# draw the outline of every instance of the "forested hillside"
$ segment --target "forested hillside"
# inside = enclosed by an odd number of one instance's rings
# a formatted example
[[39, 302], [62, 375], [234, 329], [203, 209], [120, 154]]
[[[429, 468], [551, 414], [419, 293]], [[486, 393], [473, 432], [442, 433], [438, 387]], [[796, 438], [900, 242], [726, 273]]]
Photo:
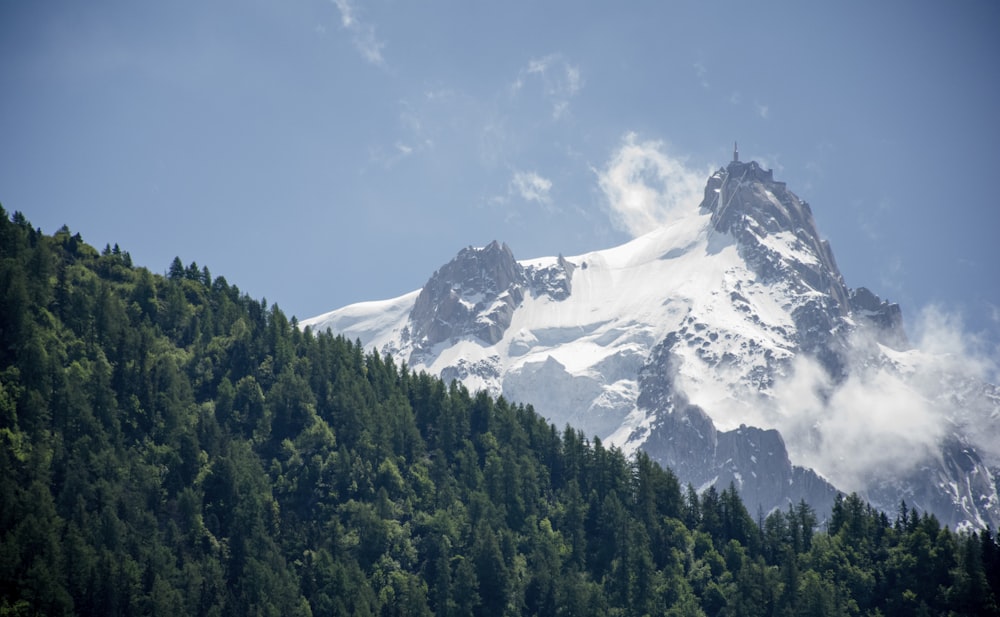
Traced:
[[805, 503], [768, 514], [747, 512], [734, 489], [698, 494], [641, 454], [632, 460], [573, 429], [550, 426], [528, 406], [516, 405], [411, 371], [336, 335], [299, 330], [276, 306], [252, 299], [206, 268], [175, 260], [164, 276], [135, 265], [116, 245], [99, 252], [65, 228], [50, 236], [0, 211], [0, 615], [833, 615], [998, 614], [1000, 553], [992, 533], [957, 533], [904, 505], [891, 516], [874, 511], [855, 495], [837, 500], [831, 520], [820, 525]]

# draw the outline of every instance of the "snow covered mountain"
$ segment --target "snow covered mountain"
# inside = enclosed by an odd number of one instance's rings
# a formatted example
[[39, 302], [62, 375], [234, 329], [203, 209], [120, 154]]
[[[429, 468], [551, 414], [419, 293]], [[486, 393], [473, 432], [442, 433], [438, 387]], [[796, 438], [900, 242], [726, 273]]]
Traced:
[[838, 490], [857, 491], [891, 513], [903, 499], [953, 525], [1000, 526], [1000, 390], [941, 357], [910, 348], [898, 308], [863, 288], [847, 288], [828, 244], [819, 237], [809, 206], [756, 163], [735, 159], [708, 179], [702, 203], [658, 229], [621, 246], [577, 256], [517, 261], [505, 243], [463, 249], [420, 289], [391, 300], [355, 304], [301, 322], [301, 326], [334, 331], [443, 378], [529, 404], [558, 426], [570, 425], [628, 452], [641, 448], [698, 488], [735, 482], [752, 513], [803, 499], [825, 513]]

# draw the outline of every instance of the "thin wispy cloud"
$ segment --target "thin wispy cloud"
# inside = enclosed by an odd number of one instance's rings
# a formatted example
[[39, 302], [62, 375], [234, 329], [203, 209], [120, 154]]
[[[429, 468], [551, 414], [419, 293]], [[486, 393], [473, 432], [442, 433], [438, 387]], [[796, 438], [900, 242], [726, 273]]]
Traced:
[[521, 70], [517, 78], [511, 86], [512, 93], [516, 95], [531, 81], [537, 81], [540, 85], [544, 96], [551, 106], [553, 119], [559, 120], [569, 109], [570, 102], [582, 89], [584, 82], [580, 68], [572, 64], [564, 58], [562, 54], [555, 53], [544, 57], [530, 60], [527, 66]]
[[390, 146], [373, 146], [369, 148], [369, 160], [387, 169], [393, 168], [397, 164], [422, 152], [430, 150], [434, 147], [434, 142], [429, 139], [421, 142], [412, 142], [396, 141]]
[[376, 37], [374, 26], [359, 20], [356, 16], [355, 7], [347, 0], [331, 0], [341, 14], [341, 26], [351, 34], [354, 46], [366, 61], [377, 66], [384, 66], [385, 62], [381, 52], [385, 45]]
[[869, 201], [859, 200], [855, 205], [858, 212], [857, 219], [858, 227], [870, 241], [875, 242], [881, 241], [884, 237], [883, 228], [885, 218], [890, 213], [891, 207], [889, 202], [885, 197], [876, 202], [873, 207]]
[[[760, 118], [765, 120], [769, 118], [770, 112], [770, 108], [768, 104], [757, 101], [753, 101], [752, 104], [748, 104], [756, 115]], [[742, 106], [744, 102], [744, 94], [738, 90], [732, 92], [729, 97], [729, 103], [734, 106]]]
[[693, 65], [695, 73], [702, 88], [709, 89], [710, 85], [707, 79], [708, 71], [706, 67], [702, 62], [698, 61]]
[[387, 169], [406, 159], [425, 153], [434, 149], [439, 128], [434, 120], [439, 110], [427, 108], [437, 102], [433, 98], [421, 96], [417, 98], [415, 103], [405, 99], [399, 102], [400, 110], [397, 119], [400, 131], [391, 145], [385, 142], [369, 147], [369, 159]]
[[402, 110], [397, 118], [402, 132], [391, 145], [383, 144], [369, 147], [369, 159], [387, 169], [406, 159], [434, 149], [435, 143], [430, 130], [422, 118], [426, 110], [416, 109], [406, 101], [401, 101]]
[[547, 205], [551, 204], [550, 191], [552, 187], [552, 182], [533, 171], [515, 171], [511, 180], [510, 185], [512, 191], [526, 201], [533, 201], [542, 205]]
[[892, 254], [880, 268], [880, 282], [883, 289], [892, 291], [898, 295], [903, 294], [903, 286], [901, 281], [905, 280], [905, 267], [902, 258], [897, 254]]
[[478, 152], [480, 161], [484, 167], [491, 168], [502, 165], [505, 158], [505, 154], [510, 148], [510, 131], [507, 125], [508, 120], [501, 117], [491, 117], [478, 129]]

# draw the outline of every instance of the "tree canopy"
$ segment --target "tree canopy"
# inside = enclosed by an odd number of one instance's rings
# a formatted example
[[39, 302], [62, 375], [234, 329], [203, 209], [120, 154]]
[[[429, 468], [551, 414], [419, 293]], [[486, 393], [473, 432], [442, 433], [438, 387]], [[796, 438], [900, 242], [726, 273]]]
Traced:
[[335, 335], [302, 330], [275, 305], [252, 299], [205, 267], [175, 259], [164, 276], [138, 266], [116, 245], [99, 252], [65, 227], [50, 236], [0, 210], [0, 615], [615, 615], [996, 615], [1000, 585], [1000, 554], [992, 530], [959, 534], [903, 504], [892, 519], [852, 495], [837, 499], [831, 520], [821, 525], [805, 502], [752, 518], [735, 488], [698, 492], [640, 453], [632, 458], [571, 428], [551, 426], [531, 408], [443, 382]]

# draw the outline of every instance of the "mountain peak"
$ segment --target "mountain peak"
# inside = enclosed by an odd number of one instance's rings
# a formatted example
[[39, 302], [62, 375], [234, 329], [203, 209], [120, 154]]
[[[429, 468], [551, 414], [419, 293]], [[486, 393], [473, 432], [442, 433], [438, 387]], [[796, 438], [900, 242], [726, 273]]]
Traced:
[[729, 234], [736, 240], [741, 257], [762, 282], [786, 284], [790, 292], [803, 299], [792, 316], [800, 333], [799, 342], [802, 348], [820, 356], [830, 373], [836, 376], [843, 368], [835, 350], [841, 345], [830, 344], [837, 329], [837, 320], [851, 314], [850, 293], [839, 270], [828, 242], [821, 238], [809, 205], [788, 189], [784, 182], [774, 180], [773, 171], [762, 167], [755, 161], [741, 162], [734, 152], [734, 160], [711, 176], [707, 183], [700, 211], [711, 214], [711, 225], [715, 231]]
[[796, 321], [801, 331], [821, 332], [819, 339], [805, 343], [804, 347], [827, 357], [825, 363], [834, 375], [839, 369], [839, 363], [830, 353], [830, 335], [836, 326], [827, 316], [853, 317], [873, 327], [880, 342], [898, 350], [908, 347], [899, 306], [883, 301], [867, 289], [849, 290], [837, 265], [830, 244], [820, 236], [809, 204], [787, 189], [786, 183], [774, 180], [772, 170], [761, 167], [756, 161], [740, 162], [734, 149], [734, 159], [725, 168], [721, 168], [709, 178], [700, 208], [702, 212], [711, 213], [711, 225], [716, 231], [730, 234], [736, 239], [742, 257], [763, 281], [788, 281], [798, 293], [820, 292], [811, 302], [815, 305], [800, 308]]
[[482, 248], [466, 247], [454, 259], [435, 272], [422, 289], [410, 314], [412, 326], [410, 332], [416, 353], [426, 352], [438, 344], [456, 337], [471, 335], [490, 345], [499, 341], [509, 324], [513, 309], [522, 301], [525, 279], [524, 270], [506, 244], [494, 241]]
[[[516, 401], [529, 403], [556, 425], [568, 424], [630, 452], [640, 448], [696, 486], [736, 484], [750, 506], [768, 509], [805, 499], [820, 511], [828, 511], [837, 487], [864, 490], [888, 508], [919, 488], [922, 505], [950, 524], [1000, 522], [1000, 500], [989, 469], [960, 438], [941, 457], [912, 455], [909, 468], [898, 462], [897, 451], [945, 452], [943, 443], [925, 444], [876, 422], [871, 427], [889, 441], [858, 453], [857, 400], [881, 400], [876, 389], [884, 384], [915, 406], [928, 404], [915, 372], [931, 361], [908, 349], [899, 308], [864, 288], [848, 289], [827, 242], [820, 237], [810, 207], [756, 161], [742, 162], [735, 146], [732, 161], [709, 176], [700, 209], [620, 246], [571, 257], [545, 257], [518, 262], [508, 245], [495, 241], [481, 248], [466, 247], [431, 276], [421, 290], [393, 300], [348, 307], [302, 323], [327, 327], [396, 355], [411, 366]], [[985, 398], [970, 379], [956, 397], [1000, 415], [1000, 395]], [[870, 474], [859, 480], [854, 467], [863, 467]], [[908, 446], [892, 450], [892, 439]]]
[[[774, 180], [772, 170], [762, 168], [756, 161], [744, 162], [735, 160], [714, 173], [707, 182], [704, 197], [700, 207], [702, 212], [712, 212], [712, 226], [719, 231], [738, 235], [747, 230], [755, 232], [758, 236], [765, 234], [792, 233], [813, 247], [822, 244], [810, 207], [787, 188], [784, 182]], [[814, 251], [817, 258], [828, 261], [827, 267], [839, 274], [828, 247], [819, 247]]]

